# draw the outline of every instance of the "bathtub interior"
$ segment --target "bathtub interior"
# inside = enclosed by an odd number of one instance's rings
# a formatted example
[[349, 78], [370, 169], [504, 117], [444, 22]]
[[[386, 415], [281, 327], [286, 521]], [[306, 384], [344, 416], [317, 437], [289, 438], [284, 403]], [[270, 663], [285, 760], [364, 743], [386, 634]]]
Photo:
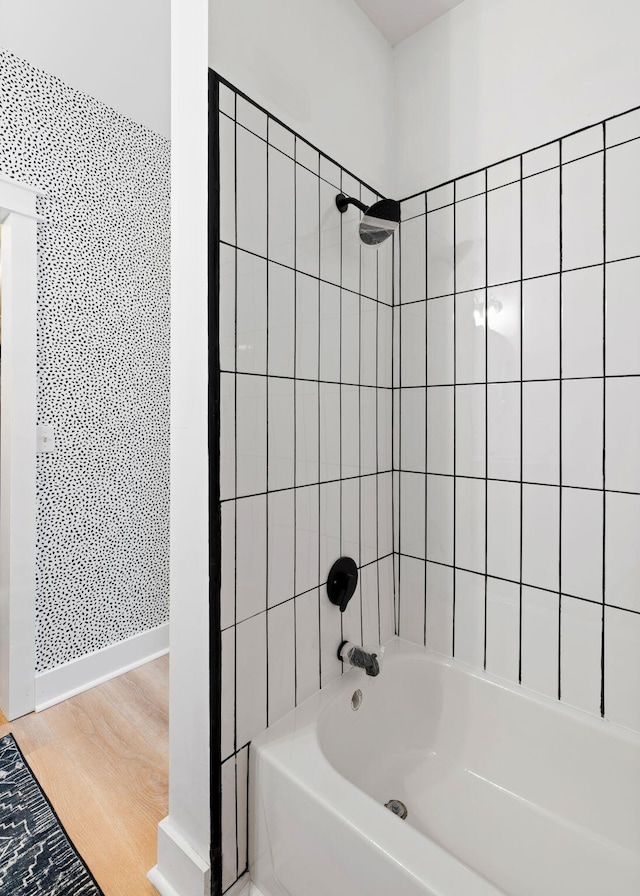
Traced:
[[640, 737], [615, 726], [604, 727], [589, 715], [508, 686], [493, 677], [434, 656], [397, 640], [388, 654], [383, 673], [378, 679], [354, 679], [363, 694], [359, 710], [353, 711], [348, 690], [324, 706], [318, 720], [318, 740], [324, 757], [347, 781], [365, 793], [381, 808], [392, 799], [406, 804], [408, 816], [397, 824], [410, 826], [458, 858], [496, 886], [511, 894], [609, 893], [614, 881], [617, 893], [640, 893]]

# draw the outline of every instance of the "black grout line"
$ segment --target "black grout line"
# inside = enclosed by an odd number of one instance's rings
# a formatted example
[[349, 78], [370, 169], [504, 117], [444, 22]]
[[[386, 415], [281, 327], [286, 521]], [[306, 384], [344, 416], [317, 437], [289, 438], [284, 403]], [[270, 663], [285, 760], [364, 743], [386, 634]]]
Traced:
[[[606, 603], [606, 525], [607, 515], [606, 462], [606, 432], [607, 410], [606, 382], [603, 382], [602, 394], [603, 398], [602, 451], [602, 492], [603, 496], [602, 511], [602, 609], [601, 632], [601, 681], [600, 712], [603, 719], [605, 716], [605, 669], [606, 649], [605, 645]], [[607, 150], [603, 155], [603, 191], [602, 195], [603, 227], [603, 262], [602, 266], [603, 274], [602, 282], [603, 286], [602, 304], [603, 312], [602, 354], [602, 370], [605, 377], [607, 372], [607, 354], [606, 349], [607, 325], [607, 264], [606, 260], [607, 252], [606, 226], [607, 222]], [[603, 142], [606, 148], [606, 122], [602, 124], [603, 132]]]
[[[363, 549], [362, 526], [362, 490], [361, 486], [362, 464], [362, 390], [360, 384], [362, 380], [362, 274], [363, 259], [361, 242], [358, 241], [358, 359], [358, 480], [358, 537], [359, 553], [358, 562], [361, 562]], [[364, 646], [363, 597], [362, 581], [360, 580], [359, 594], [360, 598], [360, 644]], [[362, 202], [362, 187], [360, 187], [360, 199]]]
[[524, 324], [523, 313], [524, 241], [524, 217], [523, 200], [524, 196], [523, 185], [523, 158], [520, 154], [519, 161], [519, 191], [520, 261], [520, 371], [521, 381], [519, 385], [520, 411], [519, 477], [520, 483], [519, 507], [520, 511], [519, 554], [519, 586], [518, 649], [518, 682], [522, 684], [522, 634], [523, 612], [523, 588], [522, 584], [524, 540], [523, 535], [524, 503], [524, 469], [523, 465], [524, 443], [524, 404], [523, 361], [523, 336]]
[[[425, 304], [425, 389], [424, 404], [425, 410], [424, 414], [425, 428], [424, 457], [425, 472], [428, 466], [427, 459], [428, 433], [428, 391], [427, 387], [429, 382], [428, 359], [429, 335], [428, 312], [429, 306]], [[428, 478], [425, 473], [424, 492], [424, 527], [425, 557], [428, 551]], [[426, 648], [427, 642], [427, 618], [428, 580], [427, 569], [425, 565], [424, 582], [424, 627], [423, 642]], [[427, 221], [425, 216], [425, 292], [428, 293], [429, 264], [429, 249]], [[426, 216], [427, 201], [425, 193], [424, 201]], [[453, 342], [455, 343], [456, 336], [454, 328], [453, 335]]]
[[[269, 397], [269, 384], [267, 380], [266, 387], [266, 443], [265, 466], [265, 479], [267, 496], [265, 498], [265, 592], [265, 610], [269, 610], [269, 501], [268, 497], [269, 489], [269, 410], [270, 406]], [[266, 713], [267, 727], [270, 723], [269, 679], [269, 615], [266, 611], [265, 620], [266, 691]], [[269, 224], [270, 220], [270, 209], [269, 146], [268, 142], [269, 130], [269, 118], [267, 118], [267, 142], [266, 187], [267, 209], [266, 246], [266, 257], [270, 256]], [[266, 266], [266, 319], [267, 323], [265, 368], [267, 375], [269, 370], [269, 347], [270, 343], [269, 332], [269, 265], [267, 261]]]
[[[318, 687], [322, 688], [322, 610], [321, 606], [322, 590], [319, 586], [318, 591]], [[317, 287], [318, 315], [318, 353], [317, 366], [318, 380], [320, 380], [322, 345], [321, 285], [318, 280]], [[323, 579], [323, 572], [320, 565], [322, 528], [321, 503], [322, 490], [318, 484], [318, 513], [317, 518], [318, 540], [317, 566], [319, 579]], [[321, 411], [320, 388], [318, 384], [317, 422], [318, 442], [318, 480], [321, 481], [322, 428]], [[321, 188], [320, 179], [318, 182], [318, 273], [321, 273]]]
[[[294, 377], [297, 376], [297, 348], [298, 344], [297, 323], [298, 288], [297, 256], [298, 248], [297, 193], [297, 171], [294, 164], [293, 171], [293, 228], [294, 270], [293, 285], [294, 293], [293, 320], [294, 348], [293, 365]], [[294, 381], [293, 390], [293, 465], [294, 489], [293, 512], [293, 571], [294, 593], [297, 589], [297, 543], [298, 539], [297, 530], [297, 466], [297, 385]], [[294, 598], [293, 604], [294, 648], [294, 705], [298, 706], [298, 651], [297, 636], [298, 632], [297, 621], [297, 602]], [[294, 134], [294, 156], [296, 151], [296, 138]]]
[[[562, 555], [563, 543], [562, 527], [563, 519], [563, 396], [562, 377], [563, 365], [562, 338], [560, 334], [559, 345], [559, 369], [561, 378], [558, 388], [559, 482], [560, 486], [558, 496], [558, 649], [557, 653], [558, 669], [558, 700], [561, 700], [562, 692], [561, 672], [562, 668]], [[559, 333], [562, 334], [562, 313], [564, 254], [563, 227], [563, 143], [559, 140], [559, 265], [560, 269], [559, 284]]]
[[[453, 377], [454, 381], [453, 396], [453, 522], [453, 565], [454, 569], [453, 578], [452, 605], [452, 646], [451, 655], [455, 658], [456, 604], [456, 568], [457, 516], [456, 504], [457, 500], [457, 426], [456, 422], [457, 412], [456, 388], [457, 382], [457, 341], [455, 336], [457, 329], [456, 302], [454, 297], [453, 312], [453, 330], [454, 334], [453, 355]], [[453, 292], [456, 297], [457, 285], [457, 245], [456, 210], [456, 183], [453, 182], [453, 198], [454, 202], [453, 213]]]
[[[485, 376], [484, 401], [485, 407], [485, 481], [484, 548], [484, 567], [485, 571], [484, 586], [484, 600], [483, 667], [486, 672], [487, 665], [487, 621], [488, 599], [488, 535], [489, 531], [488, 502], [489, 497], [488, 480], [489, 449], [488, 440], [489, 426], [488, 403], [488, 386], [489, 382], [488, 367], [488, 286], [485, 286], [484, 295], [484, 332]], [[488, 172], [485, 168], [485, 283], [489, 283], [489, 233], [488, 210]]]

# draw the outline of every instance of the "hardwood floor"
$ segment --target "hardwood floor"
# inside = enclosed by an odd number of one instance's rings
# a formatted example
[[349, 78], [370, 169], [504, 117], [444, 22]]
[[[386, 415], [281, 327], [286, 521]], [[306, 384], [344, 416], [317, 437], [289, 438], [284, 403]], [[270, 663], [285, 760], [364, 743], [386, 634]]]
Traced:
[[146, 879], [146, 873], [156, 862], [157, 824], [168, 812], [168, 729], [169, 657], [165, 656], [37, 714], [32, 714], [8, 724], [0, 712], [0, 736], [12, 732], [75, 845], [107, 896], [157, 896], [157, 892]]

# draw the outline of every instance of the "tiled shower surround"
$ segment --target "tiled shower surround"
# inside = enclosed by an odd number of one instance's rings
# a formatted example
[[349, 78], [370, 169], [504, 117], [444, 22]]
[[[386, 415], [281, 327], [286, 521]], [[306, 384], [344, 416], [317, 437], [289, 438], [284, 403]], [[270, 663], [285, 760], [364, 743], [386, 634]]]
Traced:
[[[342, 638], [376, 646], [394, 635], [392, 500], [392, 242], [378, 252], [361, 248], [357, 230], [361, 213], [352, 208], [341, 216], [334, 201], [340, 191], [372, 204], [377, 194], [243, 97], [221, 83], [219, 120], [221, 201], [220, 292], [222, 574], [222, 748], [224, 889], [246, 869], [248, 744], [253, 737], [342, 672], [336, 652]], [[331, 564], [342, 554], [352, 556], [360, 568], [358, 589], [343, 617], [328, 600], [324, 586]]]
[[398, 328], [399, 423], [395, 445], [399, 469], [398, 540], [400, 554], [399, 635], [591, 713], [640, 730], [637, 684], [640, 674], [640, 294], [640, 112], [633, 111], [404, 201], [402, 207]]
[[[335, 651], [342, 637], [373, 645], [399, 635], [592, 713], [640, 730], [640, 715], [634, 685], [640, 675], [640, 418], [640, 301], [640, 112], [629, 113], [403, 201], [400, 234], [375, 253], [359, 247], [357, 210], [339, 215], [334, 200], [339, 191], [372, 203], [376, 194], [236, 91], [221, 83], [219, 116], [221, 197], [220, 330], [221, 375], [223, 884], [226, 890], [247, 867], [249, 743], [255, 735], [342, 672]], [[343, 619], [327, 599], [324, 585], [331, 563], [343, 553], [356, 558], [361, 584]]]

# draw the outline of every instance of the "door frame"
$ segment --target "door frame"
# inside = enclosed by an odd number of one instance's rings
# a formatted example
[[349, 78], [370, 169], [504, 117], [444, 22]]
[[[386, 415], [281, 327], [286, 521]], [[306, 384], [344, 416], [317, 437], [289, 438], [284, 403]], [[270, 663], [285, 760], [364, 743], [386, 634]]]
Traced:
[[10, 721], [35, 710], [36, 454], [37, 385], [36, 364], [37, 242], [37, 222], [43, 220], [36, 212], [36, 199], [44, 194], [39, 190], [0, 174], [0, 259], [2, 282], [2, 353], [0, 380], [0, 708]]

